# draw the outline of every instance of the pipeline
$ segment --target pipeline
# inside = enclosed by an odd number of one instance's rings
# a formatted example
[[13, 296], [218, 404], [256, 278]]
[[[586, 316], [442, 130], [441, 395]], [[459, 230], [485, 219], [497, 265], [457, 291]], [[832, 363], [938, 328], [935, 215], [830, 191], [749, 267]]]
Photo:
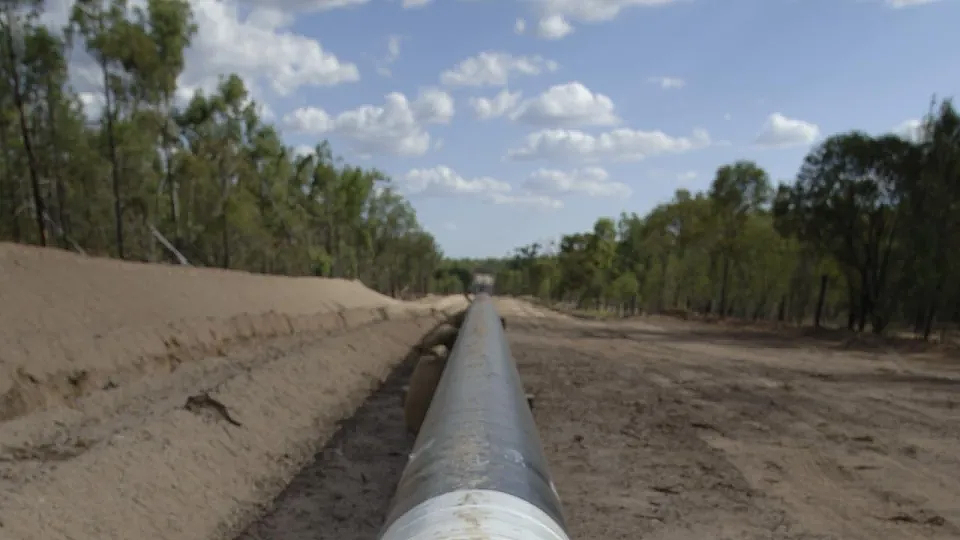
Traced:
[[569, 540], [561, 504], [547, 466], [538, 432], [497, 312], [487, 290], [478, 293], [469, 309], [429, 407], [390, 507], [379, 540]]

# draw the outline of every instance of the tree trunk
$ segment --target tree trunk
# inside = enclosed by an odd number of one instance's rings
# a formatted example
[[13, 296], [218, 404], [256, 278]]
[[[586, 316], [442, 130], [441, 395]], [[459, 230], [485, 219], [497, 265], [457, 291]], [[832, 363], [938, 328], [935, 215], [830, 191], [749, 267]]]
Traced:
[[17, 187], [17, 182], [14, 181], [9, 161], [7, 133], [8, 125], [4, 122], [0, 122], [0, 152], [2, 152], [3, 168], [0, 187], [5, 187], [8, 189], [0, 190], [0, 202], [7, 206], [8, 213], [10, 221], [9, 224], [13, 241], [19, 243], [22, 239], [22, 235], [19, 223], [19, 217], [17, 213], [19, 197]]
[[[13, 83], [13, 97], [18, 113], [24, 147], [27, 158], [40, 245], [46, 247], [46, 232], [44, 218], [46, 210], [42, 194], [40, 189], [36, 158], [32, 145], [22, 92], [18, 61], [16, 57], [14, 40], [12, 32], [7, 31], [7, 39], [9, 68]], [[8, 29], [13, 27], [13, 15], [9, 8], [6, 13], [8, 20]]]
[[929, 337], [932, 332], [933, 327], [937, 312], [937, 302], [931, 302], [930, 306], [925, 318], [923, 337], [924, 341], [928, 341]]
[[926, 311], [925, 306], [922, 304], [917, 307], [914, 320], [913, 329], [914, 334], [918, 335], [922, 335], [925, 327], [926, 315]]
[[821, 277], [820, 287], [815, 315], [814, 327], [818, 329], [821, 327], [821, 320], [825, 299], [828, 282], [828, 275], [824, 273]]
[[720, 301], [718, 312], [719, 316], [722, 318], [727, 314], [726, 312], [727, 292], [730, 262], [728, 257], [724, 256], [721, 285]]
[[103, 72], [106, 123], [108, 147], [110, 155], [112, 178], [112, 187], [114, 203], [115, 231], [116, 248], [120, 259], [125, 259], [123, 223], [123, 207], [121, 199], [121, 194], [119, 162], [114, 130], [114, 100], [109, 85], [109, 75], [107, 63], [105, 58], [101, 58], [101, 68]]
[[764, 310], [766, 306], [766, 295], [763, 295], [756, 305], [752, 315], [752, 320], [757, 321], [760, 317]]
[[47, 93], [47, 101], [49, 130], [53, 152], [50, 158], [51, 166], [51, 175], [54, 179], [57, 207], [57, 224], [60, 230], [61, 247], [67, 248], [69, 244], [70, 227], [66, 204], [66, 192], [63, 180], [63, 173], [60, 166], [60, 149], [57, 128], [57, 119], [54, 113], [54, 85], [48, 80]]
[[934, 291], [934, 293], [929, 304], [929, 308], [926, 314], [924, 325], [923, 339], [927, 341], [932, 331], [936, 316], [939, 310], [940, 302], [940, 298], [945, 278], [941, 276]]

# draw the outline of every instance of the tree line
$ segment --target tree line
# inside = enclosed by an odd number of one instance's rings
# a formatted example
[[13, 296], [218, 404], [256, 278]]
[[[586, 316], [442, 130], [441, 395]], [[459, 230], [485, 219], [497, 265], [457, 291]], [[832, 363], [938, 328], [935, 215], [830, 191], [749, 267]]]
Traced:
[[[892, 323], [907, 324], [927, 337], [938, 324], [960, 322], [960, 243], [960, 120], [951, 100], [933, 101], [915, 137], [873, 136], [858, 130], [831, 136], [810, 151], [793, 181], [774, 186], [768, 174], [754, 162], [744, 160], [720, 166], [707, 192], [677, 191], [672, 199], [642, 216], [632, 213], [598, 219], [592, 230], [565, 235], [557, 243], [524, 245], [503, 260], [445, 261], [435, 239], [419, 224], [415, 211], [380, 171], [344, 164], [322, 140], [305, 156], [284, 144], [278, 128], [264, 119], [241, 77], [224, 73], [214, 92], [197, 91], [186, 104], [176, 99], [186, 51], [197, 31], [187, 0], [149, 0], [144, 7], [129, 7], [125, 0], [75, 0], [65, 28], [50, 28], [40, 23], [42, 1], [15, 0], [0, 5], [0, 240], [54, 246], [89, 254], [149, 262], [168, 262], [291, 275], [316, 275], [360, 279], [369, 286], [393, 295], [460, 292], [477, 269], [497, 274], [497, 291], [592, 307], [613, 307], [625, 312], [680, 312], [796, 322], [838, 322], [858, 330], [884, 331]], [[97, 64], [98, 94], [82, 94], [71, 86], [69, 58], [74, 50], [85, 50]]]
[[[241, 76], [224, 73], [213, 92], [197, 91], [185, 105], [175, 100], [186, 51], [198, 30], [187, 0], [148, 0], [143, 8], [128, 6], [126, 0], [75, 0], [65, 29], [41, 25], [42, 0], [7, 0], [0, 7], [0, 240], [61, 247], [84, 253], [147, 262], [168, 262], [278, 274], [331, 276], [358, 279], [379, 290], [397, 295], [425, 291], [433, 285], [442, 254], [434, 238], [420, 226], [415, 211], [380, 171], [347, 165], [334, 157], [327, 142], [320, 142], [304, 156], [284, 144], [277, 128], [262, 117]], [[96, 94], [82, 94], [70, 85], [69, 56], [79, 48], [95, 59], [100, 87]]]
[[613, 308], [627, 313], [680, 311], [715, 316], [815, 324], [830, 321], [858, 331], [884, 332], [892, 324], [907, 325], [927, 339], [938, 323], [960, 323], [960, 161], [960, 118], [950, 99], [934, 100], [916, 134], [874, 136], [857, 130], [831, 136], [810, 150], [793, 181], [774, 186], [767, 172], [752, 161], [742, 160], [719, 167], [707, 192], [676, 191], [673, 199], [642, 216], [635, 213], [599, 218], [590, 231], [564, 235], [557, 243], [524, 245], [504, 259], [450, 263], [463, 268], [482, 268], [496, 273], [499, 293], [535, 296], [555, 302], [573, 303], [581, 308]]

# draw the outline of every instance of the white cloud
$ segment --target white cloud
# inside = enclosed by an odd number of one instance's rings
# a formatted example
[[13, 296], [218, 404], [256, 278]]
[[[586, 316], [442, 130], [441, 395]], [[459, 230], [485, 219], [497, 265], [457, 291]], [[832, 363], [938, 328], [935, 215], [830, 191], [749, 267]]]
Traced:
[[417, 99], [411, 102], [403, 94], [396, 92], [385, 95], [385, 104], [378, 106], [366, 105], [332, 116], [322, 109], [314, 107], [304, 107], [287, 114], [283, 120], [286, 126], [299, 132], [317, 135], [331, 133], [344, 137], [357, 151], [367, 154], [388, 154], [402, 156], [424, 155], [431, 147], [431, 137], [423, 125], [429, 123], [448, 123], [454, 114], [454, 106], [452, 98], [444, 92], [434, 89], [429, 89], [421, 92]]
[[388, 36], [388, 55], [386, 60], [389, 62], [393, 62], [399, 57], [400, 53], [400, 49], [401, 37], [397, 35]]
[[293, 147], [293, 152], [295, 156], [300, 157], [311, 155], [314, 153], [314, 148], [308, 145], [302, 144], [301, 145], [297, 145]]
[[256, 7], [250, 14], [247, 19], [248, 23], [254, 26], [267, 29], [276, 29], [286, 27], [293, 23], [294, 19], [293, 13], [281, 11], [271, 7]]
[[296, 131], [303, 133], [320, 134], [331, 131], [335, 126], [334, 120], [325, 110], [315, 107], [301, 107], [284, 116], [283, 120], [285, 125]]
[[610, 125], [618, 123], [619, 119], [614, 111], [614, 105], [611, 99], [605, 95], [593, 92], [581, 83], [577, 81], [553, 86], [539, 96], [525, 101], [509, 114], [511, 119], [540, 127], [568, 127]]
[[623, 9], [631, 7], [653, 7], [667, 5], [675, 3], [680, 0], [534, 0], [544, 15], [562, 15], [574, 20], [584, 22], [595, 22], [608, 21], [617, 17]]
[[[187, 69], [183, 77], [187, 83], [195, 83], [208, 88], [219, 74], [236, 73], [252, 84], [267, 83], [277, 94], [286, 95], [301, 87], [308, 86], [320, 87], [358, 81], [360, 77], [356, 64], [342, 62], [338, 57], [327, 51], [314, 39], [282, 28], [292, 22], [292, 18], [266, 16], [264, 11], [255, 11], [243, 19], [240, 15], [238, 3], [227, 1], [215, 2], [194, 0], [191, 4], [199, 28], [188, 56]], [[313, 6], [332, 6], [332, 2], [312, 2]]]
[[761, 147], [782, 148], [812, 144], [820, 135], [819, 127], [815, 124], [797, 119], [789, 118], [778, 112], [769, 115], [755, 142]]
[[686, 82], [681, 78], [666, 76], [656, 76], [648, 78], [648, 82], [659, 85], [663, 89], [678, 89], [686, 86]]
[[906, 120], [894, 128], [893, 132], [897, 135], [906, 139], [916, 141], [922, 138], [923, 121], [915, 118]]
[[86, 117], [90, 122], [100, 118], [105, 102], [103, 94], [98, 92], [89, 92], [86, 91], [78, 93], [78, 97], [83, 107], [84, 113]]
[[567, 20], [561, 14], [555, 14], [541, 18], [538, 22], [537, 31], [537, 35], [543, 39], [554, 40], [561, 39], [573, 32], [573, 28]]
[[413, 104], [414, 113], [420, 122], [445, 124], [450, 122], [455, 113], [455, 107], [453, 98], [445, 92], [434, 88], [422, 90], [417, 100]]
[[631, 7], [652, 7], [668, 5], [680, 0], [532, 0], [535, 10], [539, 15], [538, 36], [548, 39], [558, 39], [568, 35], [573, 30], [571, 22], [592, 23], [607, 21], [614, 19], [625, 9]]
[[399, 57], [401, 53], [401, 49], [402, 37], [397, 35], [391, 35], [387, 37], [387, 53], [385, 57], [379, 65], [377, 65], [376, 70], [379, 74], [385, 77], [389, 77], [392, 76], [392, 71], [389, 66], [395, 62]]
[[696, 171], [686, 171], [677, 174], [676, 179], [681, 182], [689, 182], [697, 179], [699, 175]]
[[886, 5], [895, 9], [905, 8], [931, 4], [940, 1], [938, 0], [884, 0]]
[[[261, 0], [253, 3], [253, 9], [247, 9], [250, 4], [237, 0], [210, 1], [204, 0], [189, 0], [198, 30], [185, 54], [185, 70], [179, 80], [178, 100], [191, 98], [194, 89], [215, 90], [220, 75], [235, 73], [243, 78], [253, 97], [261, 99], [264, 89], [269, 89], [280, 95], [287, 95], [302, 87], [323, 87], [358, 81], [361, 75], [355, 64], [343, 61], [314, 39], [290, 30], [295, 11], [331, 9], [365, 2], [353, 0], [322, 0], [277, 2]], [[95, 62], [86, 52], [82, 42], [72, 49], [70, 57], [71, 82], [79, 92], [101, 90], [102, 76]], [[67, 23], [73, 2], [69, 0], [47, 0], [41, 21], [58, 31]], [[145, 7], [145, 0], [129, 0], [130, 7]]]
[[625, 128], [619, 128], [596, 136], [576, 130], [550, 129], [538, 131], [527, 136], [522, 146], [508, 150], [507, 157], [514, 160], [535, 160], [540, 159], [564, 161], [596, 161], [602, 159], [633, 161], [664, 154], [685, 152], [709, 146], [712, 142], [707, 130], [695, 129], [691, 137], [674, 137], [660, 131], [643, 131]]
[[470, 197], [500, 205], [524, 206], [545, 209], [555, 209], [562, 208], [562, 202], [546, 195], [526, 192], [514, 193], [513, 188], [509, 183], [490, 177], [465, 178], [448, 166], [441, 165], [426, 169], [412, 169], [402, 179], [403, 190], [412, 195], [456, 197]]
[[556, 71], [559, 66], [555, 61], [545, 59], [539, 55], [529, 56], [516, 56], [503, 52], [486, 51], [462, 61], [453, 68], [442, 73], [440, 79], [444, 85], [455, 86], [505, 86], [512, 75], [538, 75], [542, 73]]
[[488, 119], [502, 116], [517, 106], [523, 94], [519, 91], [511, 93], [508, 89], [504, 89], [491, 98], [470, 98], [469, 102], [478, 119]]
[[[323, 11], [356, 6], [368, 3], [371, 0], [248, 0], [250, 4], [257, 6], [264, 6], [270, 9], [281, 10], [287, 12], [300, 12]], [[195, 2], [210, 0], [192, 0]]]
[[522, 18], [517, 18], [514, 25], [514, 30], [516, 34], [521, 35], [525, 33], [526, 29], [526, 20]]
[[725, 113], [724, 116], [724, 120], [728, 121], [732, 120], [732, 114], [730, 113]]
[[533, 172], [524, 185], [530, 192], [557, 196], [578, 194], [593, 197], [615, 197], [626, 198], [632, 195], [632, 189], [624, 183], [610, 181], [608, 172], [604, 169], [599, 167], [588, 167], [566, 171], [541, 168]]
[[432, 0], [402, 0], [402, 7], [406, 9], [423, 7], [432, 2]]
[[487, 195], [493, 193], [503, 193], [510, 192], [512, 188], [508, 183], [489, 177], [479, 177], [471, 179], [464, 178], [449, 167], [442, 165], [427, 169], [411, 169], [404, 177], [404, 186], [408, 193], [437, 196], [462, 195]]

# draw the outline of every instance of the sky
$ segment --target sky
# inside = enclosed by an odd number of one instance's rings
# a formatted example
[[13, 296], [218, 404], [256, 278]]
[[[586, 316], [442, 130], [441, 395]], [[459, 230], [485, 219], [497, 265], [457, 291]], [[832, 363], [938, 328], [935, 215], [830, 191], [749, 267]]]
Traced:
[[[719, 165], [748, 158], [767, 170], [775, 182], [791, 181], [807, 151], [825, 136], [857, 128], [871, 133], [908, 132], [928, 110], [932, 96], [952, 97], [960, 87], [955, 51], [960, 50], [960, 0], [191, 0], [198, 27], [181, 81], [183, 100], [197, 88], [214, 89], [218, 75], [234, 72], [244, 77], [264, 115], [281, 129], [287, 143], [305, 152], [324, 139], [347, 163], [380, 169], [412, 203], [423, 226], [434, 234], [447, 256], [501, 256], [518, 246], [588, 229], [598, 217], [645, 212], [669, 200], [677, 189], [706, 190]], [[90, 59], [78, 52], [72, 60], [72, 82], [91, 109], [95, 109], [98, 74]], [[69, 0], [47, 0], [49, 24], [63, 24]]]

